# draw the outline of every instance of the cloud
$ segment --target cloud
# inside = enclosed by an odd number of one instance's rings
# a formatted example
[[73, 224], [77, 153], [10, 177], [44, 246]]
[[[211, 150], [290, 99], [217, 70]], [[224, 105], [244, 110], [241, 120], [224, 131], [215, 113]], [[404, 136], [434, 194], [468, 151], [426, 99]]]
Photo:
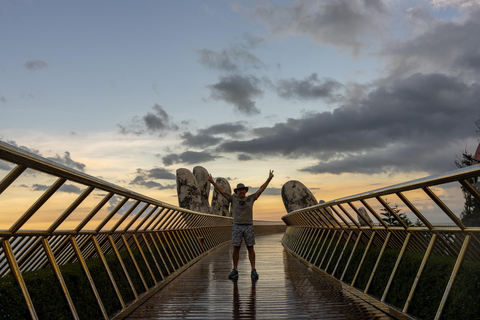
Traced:
[[[84, 172], [86, 165], [72, 159], [69, 151], [65, 151], [63, 157], [57, 154], [55, 157], [44, 157], [47, 159], [66, 166], [80, 171]], [[23, 145], [19, 145], [16, 141], [10, 140], [4, 140], [0, 136], [0, 141], [4, 141], [9, 144], [17, 148], [22, 150], [39, 156], [43, 156], [38, 149], [34, 149]]]
[[41, 155], [38, 149], [29, 148], [29, 147], [23, 145], [19, 145], [16, 141], [12, 140], [6, 140], [2, 138], [4, 137], [0, 137], [0, 141], [2, 141], [15, 147], [27, 152], [38, 155]]
[[320, 160], [318, 165], [303, 169], [313, 173], [370, 172], [375, 165], [392, 170], [439, 172], [451, 169], [452, 148], [458, 147], [458, 142], [468, 140], [475, 136], [475, 120], [480, 116], [480, 84], [466, 84], [456, 77], [439, 74], [416, 74], [405, 79], [401, 79], [379, 86], [370, 92], [365, 98], [350, 102], [330, 112], [312, 113], [298, 119], [291, 118], [271, 127], [258, 128], [253, 131], [258, 137], [250, 140], [237, 140], [227, 141], [219, 145], [216, 152], [233, 152], [261, 156], [279, 155], [294, 158], [307, 156]]
[[13, 169], [13, 165], [9, 163], [2, 160], [0, 160], [0, 170], [2, 170], [9, 171]]
[[263, 96], [263, 91], [259, 89], [260, 81], [256, 76], [250, 76], [232, 75], [234, 76], [221, 77], [219, 82], [213, 85], [206, 86], [211, 89], [211, 98], [215, 100], [221, 100], [233, 105], [238, 112], [248, 115], [259, 114], [260, 110], [256, 106], [253, 100], [254, 98]]
[[304, 0], [295, 2], [288, 6], [275, 6], [271, 5], [257, 6], [253, 14], [255, 19], [266, 24], [271, 34], [275, 36], [290, 35], [311, 36], [316, 43], [332, 45], [341, 49], [349, 51], [354, 55], [358, 55], [363, 47], [367, 44], [366, 39], [382, 34], [382, 28], [379, 21], [388, 14], [385, 6], [381, 0], [370, 1], [364, 0], [346, 0], [328, 1]]
[[190, 132], [185, 132], [179, 136], [185, 140], [181, 143], [190, 147], [206, 148], [214, 146], [218, 144], [223, 141], [223, 138], [217, 137], [217, 135], [225, 135], [231, 137], [239, 137], [244, 132], [248, 130], [243, 124], [239, 123], [225, 123], [221, 124], [213, 125], [204, 129], [199, 130], [197, 134], [193, 134]]
[[198, 54], [200, 64], [212, 70], [223, 73], [234, 73], [236, 74], [245, 72], [247, 70], [257, 70], [265, 68], [265, 64], [255, 55], [250, 51], [255, 48], [260, 44], [264, 42], [264, 38], [246, 33], [240, 37], [238, 42], [230, 47], [217, 52], [212, 50], [206, 49], [196, 50], [197, 56]]
[[164, 165], [168, 166], [179, 163], [186, 164], [197, 164], [205, 162], [213, 161], [220, 157], [211, 154], [211, 153], [203, 151], [204, 152], [187, 151], [180, 154], [170, 154], [162, 158]]
[[84, 172], [85, 170], [86, 165], [82, 163], [72, 160], [71, 157], [70, 152], [66, 151], [65, 152], [63, 157], [62, 157], [57, 154], [55, 157], [48, 157], [47, 159], [61, 164], [80, 171]]
[[126, 126], [118, 124], [117, 125], [120, 129], [120, 133], [124, 134], [128, 134], [141, 135], [146, 133], [153, 134], [157, 134], [163, 136], [166, 132], [171, 131], [175, 131], [179, 129], [179, 128], [170, 118], [167, 112], [159, 104], [155, 104], [152, 108], [154, 112], [147, 112], [147, 114], [143, 116], [135, 116], [132, 120], [130, 124]]
[[[109, 212], [115, 209], [116, 206], [120, 203], [123, 198], [124, 197], [118, 196], [112, 196], [108, 202], [109, 203], [108, 210]], [[126, 213], [132, 207], [135, 202], [131, 200], [129, 201], [128, 201], [118, 210], [116, 214], [118, 214], [122, 215]], [[132, 214], [134, 214], [133, 211]]]
[[[83, 190], [78, 187], [74, 185], [68, 184], [64, 184], [56, 191], [58, 192], [71, 193], [78, 194], [82, 193]], [[36, 184], [31, 185], [33, 186], [21, 185], [21, 187], [32, 189], [30, 190], [34, 191], [45, 191], [50, 188], [50, 185]]]
[[0, 95], [0, 104], [4, 104], [8, 101], [7, 100], [3, 95]]
[[218, 52], [206, 49], [197, 50], [196, 52], [199, 57], [199, 63], [204, 66], [215, 71], [230, 73], [235, 73], [250, 69], [258, 70], [264, 67], [263, 62], [253, 54], [243, 48], [237, 48], [223, 49], [222, 51]]
[[136, 172], [136, 177], [128, 184], [132, 185], [136, 185], [145, 187], [149, 189], [165, 190], [166, 189], [176, 189], [176, 184], [170, 185], [165, 185], [153, 180], [174, 180], [176, 179], [175, 175], [168, 170], [163, 168], [155, 168], [148, 170], [138, 168]]
[[[262, 192], [262, 196], [266, 195], [275, 196], [280, 196], [281, 194], [281, 188], [269, 187]], [[250, 194], [254, 194], [259, 188], [255, 188], [253, 187], [248, 189]]]
[[341, 95], [336, 93], [337, 90], [343, 87], [340, 83], [332, 79], [327, 79], [319, 80], [317, 73], [314, 73], [302, 80], [291, 79], [287, 80], [280, 80], [277, 86], [277, 92], [279, 96], [285, 99], [313, 100], [318, 99], [324, 99], [328, 102], [335, 102], [341, 99]]
[[32, 60], [30, 61], [26, 61], [24, 65], [26, 69], [33, 71], [34, 70], [39, 70], [47, 67], [49, 65], [45, 62], [40, 60]]
[[239, 154], [237, 157], [238, 160], [241, 161], [248, 161], [253, 159], [253, 157], [249, 155], [245, 154]]
[[193, 134], [189, 132], [184, 132], [186, 133], [181, 134], [181, 138], [185, 140], [181, 143], [187, 146], [194, 147], [204, 148], [209, 147], [216, 145], [222, 141], [224, 139], [216, 137], [215, 137], [211, 135], [200, 133], [202, 134], [193, 135]]
[[224, 134], [233, 137], [237, 136], [241, 133], [247, 130], [247, 128], [242, 123], [238, 122], [236, 123], [226, 123], [213, 125], [204, 129], [203, 128], [200, 132], [203, 134], [209, 134], [213, 135]]

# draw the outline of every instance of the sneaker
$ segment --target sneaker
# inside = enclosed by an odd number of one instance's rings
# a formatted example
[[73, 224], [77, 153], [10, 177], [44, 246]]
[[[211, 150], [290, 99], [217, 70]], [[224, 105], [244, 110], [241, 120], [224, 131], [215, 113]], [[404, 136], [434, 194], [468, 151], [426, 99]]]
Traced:
[[232, 270], [228, 277], [229, 279], [233, 279], [238, 277], [238, 270], [234, 269], [232, 269]]
[[256, 279], [255, 280], [259, 278], [259, 276], [256, 270], [257, 269], [252, 269], [251, 274], [252, 279]]

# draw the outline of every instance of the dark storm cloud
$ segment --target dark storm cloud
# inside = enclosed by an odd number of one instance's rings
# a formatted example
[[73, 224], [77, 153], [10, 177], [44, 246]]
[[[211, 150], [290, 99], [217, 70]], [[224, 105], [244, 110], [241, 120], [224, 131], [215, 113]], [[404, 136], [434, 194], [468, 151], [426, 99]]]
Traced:
[[71, 152], [65, 151], [63, 157], [58, 155], [58, 154], [54, 157], [50, 157], [46, 159], [48, 159], [66, 166], [83, 172], [85, 169], [86, 165], [82, 163], [72, 160], [70, 153]]
[[253, 159], [254, 158], [249, 155], [245, 154], [238, 154], [237, 159], [240, 161], [248, 161]]
[[191, 147], [205, 148], [212, 147], [218, 144], [223, 141], [223, 138], [216, 136], [223, 135], [231, 137], [238, 137], [242, 135], [247, 129], [243, 124], [239, 123], [224, 123], [222, 124], [213, 125], [204, 129], [199, 130], [197, 134], [193, 134], [190, 132], [186, 132], [180, 135], [183, 140], [182, 144]]
[[236, 136], [241, 133], [246, 131], [248, 129], [241, 123], [225, 123], [221, 124], [213, 125], [207, 128], [201, 130], [200, 132], [204, 134], [215, 135], [224, 134], [230, 136]]
[[[379, 53], [380, 56], [387, 59], [388, 67], [392, 77], [405, 76], [419, 71], [425, 73], [438, 72], [456, 75], [460, 75], [464, 74], [478, 78], [478, 74], [480, 70], [480, 41], [478, 41], [478, 35], [480, 32], [480, 9], [472, 9], [467, 12], [467, 18], [463, 21], [446, 21], [440, 20], [429, 23], [429, 28], [415, 37], [405, 40], [396, 40], [385, 46]], [[417, 16], [422, 12], [416, 12]]]
[[457, 78], [440, 74], [417, 74], [410, 77], [377, 87], [364, 98], [353, 103], [344, 105], [330, 112], [310, 114], [301, 119], [289, 119], [272, 127], [258, 128], [254, 131], [259, 138], [246, 141], [229, 141], [221, 144], [217, 151], [241, 153], [260, 156], [281, 155], [291, 157], [308, 156], [320, 159], [319, 165], [304, 169], [310, 172], [328, 172], [332, 173], [351, 172], [369, 172], [375, 165], [409, 171], [420, 170], [435, 172], [443, 165], [443, 170], [447, 170], [453, 156], [451, 146], [458, 146], [459, 142], [476, 136], [475, 121], [480, 116], [480, 86], [476, 84], [466, 84]]
[[132, 119], [131, 123], [126, 126], [117, 124], [122, 134], [128, 134], [141, 135], [146, 133], [162, 135], [169, 131], [175, 131], [179, 129], [177, 125], [173, 122], [167, 112], [159, 104], [155, 104], [152, 108], [154, 112], [147, 112], [147, 114], [143, 116], [136, 116]]
[[31, 70], [39, 70], [47, 67], [49, 65], [45, 62], [40, 60], [33, 60], [29, 61], [26, 61], [24, 65], [26, 69]]
[[[169, 170], [162, 168], [154, 168], [143, 172], [145, 172], [148, 178], [161, 179], [171, 180], [175, 180], [176, 179], [175, 175], [170, 172]], [[139, 169], [137, 170], [142, 170], [140, 169]]]
[[185, 140], [183, 140], [182, 144], [187, 145], [185, 146], [204, 148], [209, 147], [216, 145], [222, 141], [222, 139], [211, 135], [201, 133], [196, 135], [193, 134], [189, 132], [184, 132], [180, 137]]
[[162, 158], [164, 165], [168, 166], [179, 163], [186, 164], [197, 164], [205, 162], [213, 161], [220, 157], [211, 154], [211, 153], [203, 151], [204, 152], [187, 151], [180, 154], [170, 154]]
[[261, 113], [260, 111], [256, 106], [254, 98], [263, 96], [263, 91], [259, 88], [261, 80], [254, 76], [250, 76], [232, 75], [234, 76], [221, 77], [219, 82], [215, 84], [206, 86], [211, 89], [211, 98], [215, 100], [221, 100], [233, 105], [238, 112], [248, 115]]
[[136, 173], [136, 177], [128, 184], [133, 185], [137, 185], [145, 187], [149, 189], [155, 189], [159, 190], [172, 189], [176, 188], [176, 184], [170, 185], [165, 185], [153, 180], [175, 180], [175, 175], [169, 171], [163, 168], [154, 168], [150, 170], [137, 169]]
[[275, 6], [271, 5], [257, 6], [254, 12], [254, 17], [268, 26], [271, 34], [276, 35], [304, 35], [311, 36], [315, 42], [332, 45], [351, 52], [356, 56], [365, 44], [365, 38], [381, 34], [382, 30], [378, 20], [388, 14], [383, 2], [379, 0], [359, 0], [355, 1], [347, 0], [339, 0], [335, 1], [297, 1], [289, 6]]
[[315, 72], [311, 74], [311, 75], [302, 80], [293, 79], [284, 80], [280, 80], [277, 87], [277, 92], [280, 97], [287, 99], [312, 100], [319, 99], [324, 99], [328, 102], [337, 102], [342, 96], [336, 92], [343, 87], [340, 83], [332, 79], [326, 79], [320, 80]]

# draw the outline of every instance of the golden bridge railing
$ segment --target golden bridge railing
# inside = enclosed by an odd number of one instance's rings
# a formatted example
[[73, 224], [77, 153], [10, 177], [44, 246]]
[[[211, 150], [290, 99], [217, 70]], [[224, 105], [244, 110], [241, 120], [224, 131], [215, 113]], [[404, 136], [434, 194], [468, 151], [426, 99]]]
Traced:
[[[21, 290], [21, 299], [10, 297], [4, 291], [0, 309], [5, 309], [9, 303], [15, 305], [9, 310], [24, 309], [24, 314], [13, 316], [2, 310], [0, 318], [62, 318], [62, 315], [48, 315], [49, 305], [58, 301], [45, 302], [38, 297], [58, 287], [60, 294], [53, 299], [65, 300], [63, 304], [73, 318], [78, 319], [90, 309], [97, 309], [98, 318], [108, 319], [122, 314], [139, 303], [141, 297], [152, 294], [167, 283], [173, 277], [216, 246], [230, 240], [232, 218], [189, 211], [142, 195], [68, 168], [30, 153], [0, 142], [0, 158], [10, 170], [0, 182], [0, 196], [23, 175], [28, 174], [29, 179], [34, 179], [39, 172], [54, 177], [54, 181], [27, 210], [8, 226], [1, 225], [0, 236], [0, 280], [11, 279]], [[74, 183], [83, 189], [74, 201], [66, 205], [61, 214], [51, 221], [44, 221], [44, 227], [33, 230], [24, 230], [27, 223], [43, 213], [38, 211], [67, 183]], [[66, 265], [74, 265], [80, 268], [88, 284], [84, 293], [80, 294], [78, 284], [66, 282]], [[71, 228], [64, 230], [59, 228], [86, 200], [93, 197], [95, 205], [81, 209], [87, 213]], [[57, 284], [44, 288], [37, 288], [38, 278], [47, 277], [41, 271], [46, 269], [54, 274]], [[82, 295], [91, 295], [95, 305], [82, 305]], [[104, 274], [109, 283], [100, 283], [94, 280]], [[101, 219], [96, 218], [100, 211], [107, 212]], [[33, 299], [31, 291], [41, 292]], [[92, 261], [98, 261], [93, 272]], [[0, 197], [0, 203], [6, 198]], [[4, 210], [3, 215], [10, 214]]]
[[[338, 279], [345, 288], [387, 310], [395, 310], [400, 317], [440, 318], [464, 319], [473, 318], [468, 309], [474, 308], [480, 292], [480, 281], [475, 277], [480, 267], [480, 226], [466, 226], [458, 212], [458, 203], [464, 203], [461, 190], [471, 197], [471, 208], [480, 214], [480, 196], [477, 184], [471, 185], [480, 175], [480, 164], [447, 173], [343, 198], [292, 212], [281, 218], [288, 226], [282, 242], [287, 249], [301, 260], [319, 272], [324, 272]], [[409, 216], [418, 218], [414, 226], [400, 213], [401, 209], [410, 211]], [[362, 212], [368, 212], [374, 219], [363, 219]], [[393, 206], [390, 201], [393, 197], [401, 204]], [[423, 311], [428, 303], [431, 311]], [[457, 280], [460, 272], [462, 281]], [[414, 202], [422, 202], [419, 207]], [[462, 302], [463, 297], [470, 302]], [[444, 314], [447, 308], [449, 315]], [[435, 205], [438, 210], [432, 210]]]

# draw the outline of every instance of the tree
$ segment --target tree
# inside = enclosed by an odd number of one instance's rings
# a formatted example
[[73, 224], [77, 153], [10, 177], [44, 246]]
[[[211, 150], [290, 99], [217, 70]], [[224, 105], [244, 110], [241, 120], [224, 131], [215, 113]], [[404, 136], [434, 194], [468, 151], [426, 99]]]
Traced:
[[[401, 212], [402, 209], [398, 207], [398, 204], [396, 204], [392, 207], [387, 199], [385, 199], [386, 204], [390, 207], [395, 214], [408, 226], [413, 226], [413, 225], [412, 221], [408, 218], [406, 214]], [[381, 219], [386, 222], [387, 225], [392, 226], [400, 226], [400, 224], [396, 219], [394, 215], [389, 212], [386, 208], [382, 208], [381, 210], [380, 208], [380, 214], [385, 217]]]
[[[470, 193], [462, 186], [461, 188], [464, 198], [464, 205], [463, 210], [461, 214], [461, 220], [465, 225], [470, 226], [480, 226], [480, 205]], [[473, 165], [474, 160], [474, 156], [466, 150], [462, 154], [461, 158], [456, 157], [458, 158], [454, 161], [457, 168], [461, 168]], [[473, 178], [468, 180], [467, 182], [473, 185], [475, 182]]]
[[[480, 226], [480, 204], [462, 185], [461, 189], [464, 197], [464, 206], [463, 210], [461, 214], [461, 221], [467, 226]], [[475, 156], [466, 150], [462, 152], [462, 156], [460, 157], [457, 156], [455, 160], [455, 164], [457, 168], [462, 168], [473, 165]], [[475, 122], [477, 128], [476, 133], [480, 134], [480, 116]], [[467, 181], [475, 187], [476, 182], [478, 189], [478, 180], [472, 178]]]

